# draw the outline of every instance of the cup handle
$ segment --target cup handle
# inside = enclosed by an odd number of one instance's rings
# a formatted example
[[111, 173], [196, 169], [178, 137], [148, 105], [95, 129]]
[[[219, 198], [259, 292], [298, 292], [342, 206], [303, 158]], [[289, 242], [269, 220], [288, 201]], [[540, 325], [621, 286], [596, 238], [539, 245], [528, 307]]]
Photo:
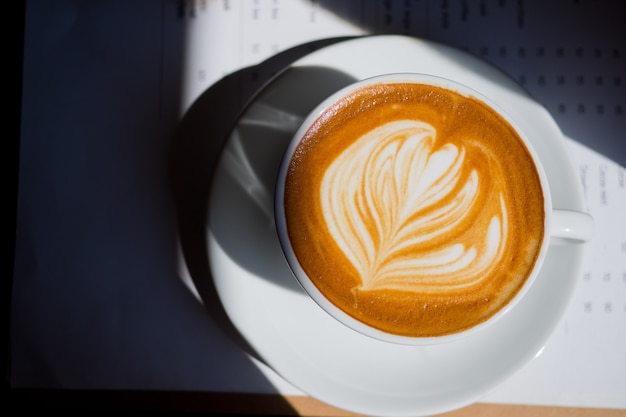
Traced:
[[560, 209], [553, 209], [552, 216], [551, 238], [558, 238], [575, 243], [582, 243], [590, 241], [593, 235], [594, 227], [594, 219], [590, 214], [580, 211]]

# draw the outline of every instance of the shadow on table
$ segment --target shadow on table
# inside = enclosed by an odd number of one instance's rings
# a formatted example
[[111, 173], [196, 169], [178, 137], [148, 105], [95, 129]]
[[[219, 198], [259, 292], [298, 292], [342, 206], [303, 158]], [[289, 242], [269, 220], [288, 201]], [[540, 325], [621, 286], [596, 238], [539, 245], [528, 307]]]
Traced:
[[[223, 150], [242, 114], [259, 116], [255, 109], [272, 107], [290, 113], [292, 121], [301, 118], [316, 104], [330, 93], [353, 80], [327, 68], [310, 68], [286, 69], [290, 63], [319, 48], [341, 41], [346, 38], [338, 38], [319, 41], [299, 46], [278, 55], [256, 66], [243, 69], [220, 80], [199, 96], [184, 116], [175, 134], [172, 145], [171, 176], [177, 211], [179, 237], [185, 262], [193, 282], [206, 308], [224, 332], [246, 351], [258, 358], [254, 350], [232, 324], [219, 298], [212, 275], [208, 253], [207, 236], [209, 201], [213, 178], [218, 163], [228, 148], [240, 147], [234, 159], [252, 157], [254, 171], [229, 171], [234, 174], [231, 178], [245, 200], [255, 199], [253, 193], [246, 192], [245, 178], [251, 175], [268, 190], [273, 186], [276, 165], [296, 125], [255, 126], [247, 128], [238, 127], [239, 135], [234, 146], [233, 141]], [[219, 225], [212, 231], [229, 256], [242, 267], [270, 280], [274, 278], [274, 258], [265, 256], [266, 247], [253, 238], [245, 242], [232, 238], [246, 232]], [[278, 84], [282, 92], [277, 103], [273, 94], [256, 94], [261, 88], [273, 83], [278, 74], [282, 75]], [[264, 216], [272, 209], [240, 200], [250, 211], [262, 211]], [[324, 87], [311, 91], [311, 77], [325, 80]], [[236, 218], [241, 207], [230, 206], [231, 218]], [[289, 91], [296, 92], [305, 90], [306, 94], [284, 95]], [[294, 281], [281, 280], [286, 285], [296, 285]], [[244, 220], [234, 224], [244, 228]], [[240, 160], [243, 166], [251, 161]], [[270, 119], [276, 115], [270, 110]], [[274, 159], [268, 162], [266, 156]]]

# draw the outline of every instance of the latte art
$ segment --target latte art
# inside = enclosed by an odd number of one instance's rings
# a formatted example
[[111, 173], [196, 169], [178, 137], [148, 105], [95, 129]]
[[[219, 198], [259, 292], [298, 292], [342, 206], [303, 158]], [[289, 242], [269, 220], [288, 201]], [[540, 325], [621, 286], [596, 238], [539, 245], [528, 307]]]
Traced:
[[[359, 290], [394, 289], [416, 292], [438, 291], [443, 287], [461, 287], [471, 285], [488, 276], [484, 273], [495, 266], [503, 251], [503, 244], [506, 240], [506, 219], [505, 206], [501, 193], [493, 198], [494, 214], [482, 231], [459, 240], [451, 240], [467, 227], [472, 210], [484, 210], [486, 207], [476, 207], [481, 186], [488, 181], [480, 179], [476, 170], [466, 170], [465, 151], [450, 143], [435, 151], [436, 131], [430, 124], [411, 120], [391, 121], [371, 131], [358, 139], [335, 159], [324, 175], [321, 186], [322, 210], [331, 235], [360, 275]], [[433, 241], [442, 241], [441, 245], [432, 245]]]
[[544, 203], [541, 182], [531, 155], [516, 131], [502, 116], [481, 101], [441, 87], [416, 83], [380, 83], [366, 86], [349, 93], [322, 112], [302, 136], [290, 159], [284, 178], [282, 205], [289, 244], [300, 267], [326, 300], [354, 319], [387, 333], [415, 337], [439, 336], [461, 332], [487, 320], [505, 307], [520, 291], [534, 267], [544, 240]]

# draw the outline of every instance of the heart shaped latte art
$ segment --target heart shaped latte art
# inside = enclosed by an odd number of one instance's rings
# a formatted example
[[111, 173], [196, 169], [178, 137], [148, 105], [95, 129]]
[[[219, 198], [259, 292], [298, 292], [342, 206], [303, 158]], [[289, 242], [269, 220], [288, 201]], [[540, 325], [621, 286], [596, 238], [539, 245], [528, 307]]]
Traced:
[[465, 150], [451, 143], [436, 147], [436, 129], [428, 123], [411, 120], [401, 120], [387, 123], [365, 134], [347, 148], [334, 160], [325, 173], [321, 185], [321, 199], [324, 218], [331, 234], [340, 248], [361, 277], [360, 290], [394, 289], [406, 291], [426, 292], [435, 288], [458, 288], [475, 284], [494, 266], [502, 255], [507, 233], [507, 220], [504, 200], [500, 194], [494, 194], [496, 209], [491, 211], [480, 233], [464, 233], [477, 210], [481, 181], [477, 170], [468, 169]]

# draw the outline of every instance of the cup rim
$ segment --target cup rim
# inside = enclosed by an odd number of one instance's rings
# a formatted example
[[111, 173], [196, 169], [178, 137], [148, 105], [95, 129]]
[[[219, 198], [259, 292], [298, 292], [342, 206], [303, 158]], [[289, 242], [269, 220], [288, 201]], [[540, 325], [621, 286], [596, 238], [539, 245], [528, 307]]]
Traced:
[[[279, 242], [285, 258], [294, 278], [314, 302], [333, 318], [349, 328], [371, 338], [395, 344], [417, 346], [442, 344], [469, 337], [484, 330], [494, 324], [515, 307], [530, 289], [539, 274], [549, 246], [550, 238], [552, 206], [550, 188], [543, 165], [528, 136], [515, 120], [497, 104], [476, 89], [454, 80], [430, 74], [418, 73], [389, 73], [358, 80], [336, 91], [320, 102], [313, 110], [309, 112], [293, 135], [281, 160], [276, 182], [274, 204], [274, 219]], [[301, 266], [289, 240], [284, 209], [284, 186], [290, 161], [303, 136], [309, 129], [312, 123], [320, 117], [325, 110], [344, 96], [363, 87], [375, 84], [390, 84], [399, 82], [404, 83], [427, 84], [449, 89], [466, 97], [471, 97], [480, 101], [498, 113], [515, 131], [521, 139], [532, 159], [539, 178], [544, 200], [544, 237], [534, 267], [521, 288], [509, 302], [486, 320], [466, 329], [453, 333], [436, 336], [408, 336], [389, 333], [371, 326], [353, 317], [332, 303], [315, 285]]]

